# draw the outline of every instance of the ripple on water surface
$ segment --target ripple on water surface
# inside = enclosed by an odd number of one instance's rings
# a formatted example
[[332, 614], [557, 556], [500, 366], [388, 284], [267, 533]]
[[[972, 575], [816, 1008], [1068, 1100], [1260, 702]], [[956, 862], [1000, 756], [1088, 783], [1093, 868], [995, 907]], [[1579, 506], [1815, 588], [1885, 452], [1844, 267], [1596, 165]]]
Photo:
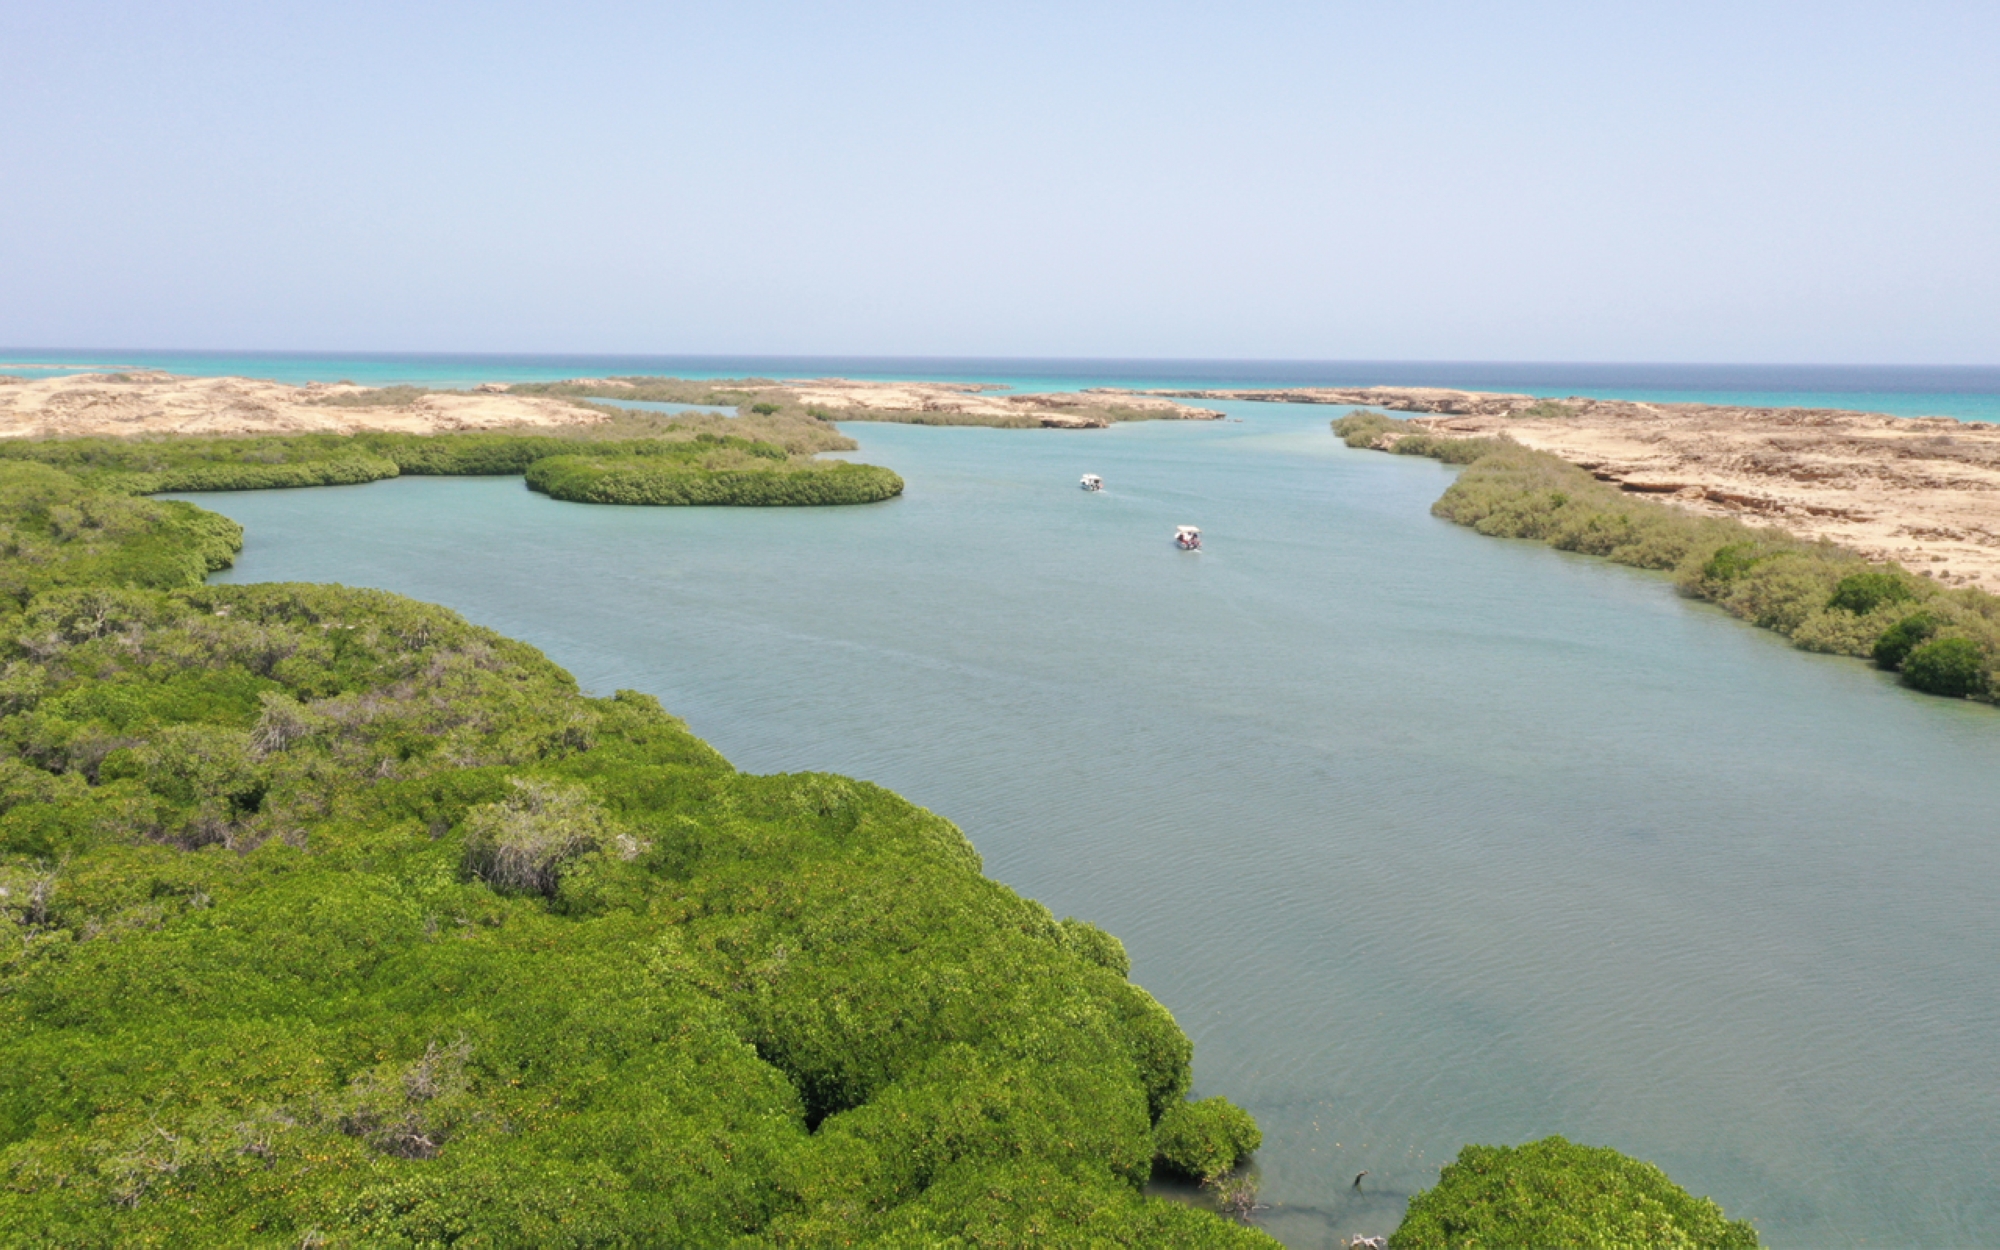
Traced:
[[[1514, 1142], [1555, 1132], [1645, 1156], [1782, 1244], [1999, 1244], [2000, 1070], [1990, 1055], [2000, 1016], [2000, 855], [1993, 838], [2000, 713], [1911, 695], [1857, 663], [1807, 655], [1676, 595], [1660, 578], [1455, 528], [1427, 515], [1449, 472], [1434, 463], [1349, 451], [1326, 435], [1327, 410], [1244, 406], [1242, 424], [1150, 423], [1085, 434], [857, 425], [863, 458], [903, 474], [909, 494], [885, 505], [835, 510], [627, 509], [554, 503], [509, 480], [400, 479], [361, 487], [201, 497], [250, 529], [238, 579], [338, 579], [433, 599], [542, 647], [590, 688], [652, 691], [745, 769], [843, 771], [883, 783], [961, 823], [1000, 880], [1123, 936], [1145, 983], [1197, 1039], [1197, 1091], [1226, 1094], [1259, 1114], [1271, 1229], [1301, 1247], [1393, 1228], [1403, 1202], [1467, 1141]], [[1173, 551], [1173, 524], [1202, 524], [1206, 554]], [[1101, 497], [1075, 489], [1084, 470], [1107, 477]]]

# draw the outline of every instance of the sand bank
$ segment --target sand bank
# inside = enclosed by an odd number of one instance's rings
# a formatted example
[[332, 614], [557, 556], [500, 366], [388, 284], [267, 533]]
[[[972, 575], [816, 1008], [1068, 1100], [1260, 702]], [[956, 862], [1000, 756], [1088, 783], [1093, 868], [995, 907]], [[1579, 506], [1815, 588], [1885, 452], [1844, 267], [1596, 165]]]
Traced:
[[1117, 421], [1155, 419], [1221, 419], [1221, 412], [1179, 404], [1166, 397], [1123, 391], [1096, 391], [1053, 393], [1019, 393], [989, 384], [921, 382], [878, 382], [828, 378], [783, 383], [783, 388], [803, 404], [836, 411], [842, 419], [914, 420], [926, 416], [948, 419], [952, 424], [1037, 425], [1048, 428], [1103, 428]]
[[38, 437], [161, 434], [225, 434], [390, 431], [425, 433], [506, 427], [579, 425], [604, 421], [603, 415], [559, 400], [497, 393], [446, 393], [417, 395], [404, 403], [379, 406], [328, 405], [326, 399], [365, 394], [370, 389], [349, 384], [310, 384], [304, 387], [237, 377], [189, 377], [159, 372], [138, 371], [118, 374], [93, 373], [27, 380], [0, 377], [0, 437]]
[[[505, 383], [482, 383], [465, 392], [405, 393], [398, 402], [357, 405], [337, 401], [368, 396], [371, 389], [346, 383], [295, 385], [238, 377], [189, 377], [152, 370], [24, 379], [0, 375], [0, 438], [158, 434], [224, 434], [387, 431], [427, 433], [512, 427], [592, 424], [607, 418], [564, 397], [521, 394]], [[1117, 421], [1153, 419], [1218, 419], [1222, 414], [1153, 396], [1095, 393], [1017, 394], [986, 384], [878, 382], [830, 378], [806, 381], [761, 383], [729, 390], [820, 410], [835, 420], [934, 421], [938, 423], [1083, 429], [1104, 427]], [[628, 379], [584, 378], [564, 383], [611, 397], [636, 388]]]

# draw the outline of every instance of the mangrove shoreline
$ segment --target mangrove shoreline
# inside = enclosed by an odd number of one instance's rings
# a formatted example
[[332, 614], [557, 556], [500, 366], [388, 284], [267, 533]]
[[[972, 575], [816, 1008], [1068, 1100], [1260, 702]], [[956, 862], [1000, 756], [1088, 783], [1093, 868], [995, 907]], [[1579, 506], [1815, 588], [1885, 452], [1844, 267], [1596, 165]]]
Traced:
[[1360, 411], [1332, 421], [1333, 432], [1351, 447], [1422, 456], [1465, 467], [1432, 508], [1433, 514], [1492, 536], [1526, 539], [1644, 569], [1670, 573], [1681, 593], [1716, 604], [1734, 616], [1783, 635], [1801, 649], [1865, 659], [1899, 674], [1904, 684], [1926, 693], [1992, 702], [2000, 691], [2000, 598], [1973, 587], [1948, 588], [1890, 561], [1874, 561], [1827, 540], [1811, 541], [1770, 526], [1690, 513], [1618, 488], [1558, 456], [1524, 447], [1503, 436], [1455, 437], [1377, 412]]
[[[1221, 1098], [1188, 1102], [1191, 1047], [1167, 1011], [1133, 983], [1118, 939], [992, 883], [957, 828], [877, 787], [830, 775], [744, 777], [644, 694], [591, 699], [541, 654], [429, 604], [340, 586], [203, 584], [241, 549], [240, 526], [152, 491], [300, 487], [415, 473], [515, 473], [578, 496], [636, 490], [644, 501], [783, 470], [790, 448], [703, 431], [673, 440], [386, 432], [226, 438], [57, 440], [0, 444], [0, 772], [0, 1178], [0, 1235], [18, 1241], [491, 1242], [1270, 1245], [1257, 1230], [1141, 1191], [1155, 1173], [1203, 1181], [1223, 1210], [1248, 1217], [1256, 1194], [1241, 1165], [1262, 1141], [1253, 1119]], [[1392, 1245], [1454, 1244], [1471, 1230], [1505, 1237], [1527, 1192], [1546, 1221], [1601, 1239], [1643, 1228], [1696, 1245], [1755, 1245], [1755, 1233], [1642, 1163], [1554, 1140], [1518, 1150], [1471, 1147], [1417, 1203]], [[801, 470], [778, 481], [838, 480]]]
[[1411, 413], [1410, 424], [1444, 439], [1506, 438], [1534, 450], [1551, 453], [1628, 492], [1651, 495], [1698, 515], [1772, 525], [1809, 539], [1829, 539], [1877, 561], [1893, 561], [1941, 583], [2000, 592], [2000, 424], [1819, 408], [1762, 408], [1710, 403], [1655, 403], [1577, 396], [1562, 399], [1433, 388], [1367, 387], [1145, 393], [1261, 401], [1359, 406]]
[[35, 462], [61, 469], [105, 492], [132, 495], [358, 484], [407, 474], [445, 476], [522, 476], [529, 489], [572, 502], [657, 505], [822, 506], [879, 502], [902, 493], [903, 479], [886, 468], [839, 461], [821, 461], [781, 444], [696, 429], [667, 420], [649, 422], [635, 418], [611, 430], [627, 433], [650, 426], [650, 437], [587, 437], [500, 432], [421, 434], [386, 432], [229, 437], [36, 439], [0, 442], [0, 459]]
[[743, 776], [644, 694], [591, 698], [536, 650], [395, 594], [317, 585], [204, 585], [241, 548], [241, 527], [186, 502], [146, 500], [33, 461], [0, 461], [0, 647], [0, 940], [0, 1239], [13, 1243], [435, 1244], [781, 1244], [1087, 1241], [1115, 1244], [1270, 1245], [1256, 1230], [1141, 1191], [1155, 1169], [1219, 1181], [1258, 1143], [1254, 1121], [1220, 1100], [1186, 1103], [1191, 1046], [1168, 1012], [1133, 983], [1118, 939], [993, 883], [956, 827], [882, 789], [835, 775]]
[[[631, 418], [620, 402], [659, 402], [735, 408], [738, 421], [795, 430], [799, 422], [875, 421], [1012, 428], [1098, 429], [1120, 422], [1163, 419], [1219, 420], [1221, 413], [1154, 396], [1093, 393], [1015, 393], [1007, 388], [973, 383], [859, 381], [835, 378], [800, 381], [755, 378], [697, 381], [651, 376], [583, 378], [531, 383], [481, 383], [460, 391], [405, 385], [366, 387], [345, 381], [298, 386], [244, 377], [187, 377], [159, 371], [78, 374], [25, 380], [0, 373], [0, 438], [394, 432], [416, 434], [505, 429], [556, 431]], [[688, 414], [686, 425], [720, 434], [714, 414]]]

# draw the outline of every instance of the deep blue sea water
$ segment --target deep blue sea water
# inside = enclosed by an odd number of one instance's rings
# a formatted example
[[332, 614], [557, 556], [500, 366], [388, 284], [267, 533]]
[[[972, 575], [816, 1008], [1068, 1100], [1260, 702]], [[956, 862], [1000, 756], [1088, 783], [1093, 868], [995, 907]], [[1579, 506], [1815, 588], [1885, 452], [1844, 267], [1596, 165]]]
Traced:
[[[819, 509], [631, 508], [555, 503], [511, 479], [407, 478], [354, 487], [194, 496], [246, 524], [248, 545], [228, 580], [332, 580], [413, 594], [540, 647], [592, 689], [653, 692], [740, 767], [759, 772], [825, 769], [878, 781], [960, 823], [997, 879], [1124, 938], [1135, 973], [1195, 1038], [1197, 1092], [1230, 1096], [1261, 1119], [1268, 1227], [1292, 1246], [1331, 1249], [1343, 1235], [1385, 1233], [1461, 1145], [1562, 1134], [1646, 1157], [1783, 1246], [2000, 1244], [2000, 711], [1912, 694], [1864, 663], [1805, 653], [1673, 591], [1666, 578], [1454, 527], [1427, 512], [1453, 471], [1430, 461], [1349, 450], [1329, 434], [1325, 407], [1221, 404], [1239, 422], [1150, 422], [1080, 433], [848, 424], [862, 459], [902, 473], [908, 494], [877, 506]], [[574, 360], [519, 365], [520, 375], [694, 371], [687, 362]], [[368, 380], [492, 377], [492, 363], [378, 364]], [[1176, 523], [1202, 524], [1208, 550], [1181, 554], [1168, 541]], [[1524, 385], [1521, 375], [1359, 378]], [[1077, 490], [1081, 472], [1105, 475], [1102, 495]], [[863, 372], [850, 360], [796, 372]]]
[[1561, 397], [1576, 394], [1665, 402], [1691, 401], [1770, 407], [1832, 407], [1910, 416], [1936, 415], [2000, 422], [2000, 366], [1890, 366], [1247, 361], [881, 357], [594, 355], [518, 355], [115, 351], [0, 349], [0, 372], [34, 375], [52, 371], [42, 366], [98, 368], [132, 366], [195, 374], [232, 374], [294, 382], [347, 380], [370, 385], [408, 384], [459, 388], [481, 381], [542, 381], [581, 376], [652, 374], [696, 378], [752, 376], [984, 381], [1007, 384], [1022, 390], [1069, 390], [1092, 386], [1187, 387], [1427, 385]]

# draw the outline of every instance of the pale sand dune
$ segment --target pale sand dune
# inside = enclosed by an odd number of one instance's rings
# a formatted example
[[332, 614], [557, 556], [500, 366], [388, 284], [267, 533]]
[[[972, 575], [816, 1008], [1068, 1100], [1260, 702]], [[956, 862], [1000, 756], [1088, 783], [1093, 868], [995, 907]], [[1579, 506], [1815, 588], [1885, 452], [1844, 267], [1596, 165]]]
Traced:
[[236, 377], [197, 378], [154, 372], [87, 374], [33, 380], [0, 379], [0, 437], [166, 434], [223, 434], [388, 431], [423, 433], [519, 426], [589, 425], [606, 419], [599, 414], [559, 400], [495, 393], [425, 395], [406, 405], [375, 407], [324, 406], [311, 401], [329, 396], [358, 393], [369, 388], [343, 384], [298, 386]]

